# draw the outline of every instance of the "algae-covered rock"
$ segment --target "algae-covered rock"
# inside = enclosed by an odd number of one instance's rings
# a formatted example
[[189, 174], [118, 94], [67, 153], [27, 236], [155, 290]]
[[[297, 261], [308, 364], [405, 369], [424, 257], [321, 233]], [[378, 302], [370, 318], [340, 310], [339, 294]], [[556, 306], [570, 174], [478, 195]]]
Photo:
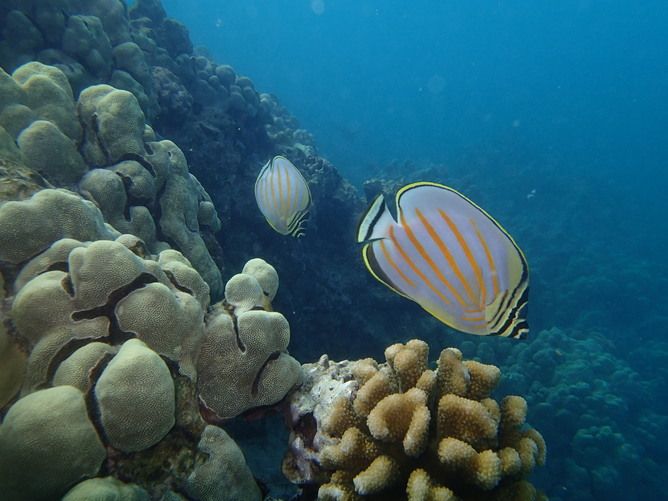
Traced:
[[[14, 148], [16, 148], [17, 158], [5, 154], [6, 150], [0, 153], [0, 204], [7, 201], [20, 201], [30, 198], [33, 194], [42, 189], [51, 186], [46, 180], [36, 172], [22, 164], [19, 160], [21, 154], [12, 141]], [[2, 141], [3, 135], [1, 127], [0, 130], [0, 142]]]
[[83, 393], [72, 386], [60, 386], [36, 392], [17, 401], [9, 410], [0, 428], [0, 482], [4, 499], [33, 501], [54, 499], [62, 496], [72, 484], [84, 478], [96, 475], [106, 455], [105, 450], [88, 415]]
[[157, 443], [166, 435], [175, 423], [175, 393], [174, 384], [169, 370], [162, 358], [137, 339], [131, 339], [123, 344], [118, 353], [105, 368], [94, 389], [100, 413], [100, 419], [110, 444], [114, 447], [125, 452], [140, 451]]
[[187, 480], [186, 485], [187, 494], [202, 501], [250, 501], [262, 499], [261, 492], [246, 462], [242, 451], [230, 436], [223, 429], [210, 425], [205, 428], [197, 448], [208, 456], [206, 462], [197, 466]]

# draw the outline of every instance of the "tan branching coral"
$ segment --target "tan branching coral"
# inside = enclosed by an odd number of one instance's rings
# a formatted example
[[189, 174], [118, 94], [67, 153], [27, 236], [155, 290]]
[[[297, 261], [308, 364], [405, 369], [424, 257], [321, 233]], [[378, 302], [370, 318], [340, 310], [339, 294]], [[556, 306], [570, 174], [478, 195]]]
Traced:
[[416, 501], [453, 501], [457, 499], [453, 492], [449, 489], [445, 487], [436, 485], [432, 482], [428, 474], [425, 470], [418, 468], [411, 473], [407, 483], [406, 493], [409, 499]]
[[[315, 420], [315, 436], [304, 437], [294, 430], [290, 440], [300, 448], [292, 446], [283, 465], [292, 481], [320, 484], [318, 499], [360, 499], [370, 496], [387, 496], [398, 499], [397, 493], [405, 492], [408, 500], [447, 500], [508, 499], [509, 492], [518, 499], [544, 499], [525, 479], [535, 467], [545, 463], [545, 444], [539, 433], [526, 424], [526, 401], [518, 396], [508, 396], [499, 404], [489, 396], [501, 378], [498, 367], [473, 361], [463, 361], [460, 350], [449, 348], [441, 352], [436, 370], [429, 369], [427, 344], [416, 339], [404, 344], [396, 344], [385, 349], [387, 364], [379, 364], [369, 359], [353, 362], [343, 361], [339, 371], [335, 363], [327, 360], [303, 367], [308, 379], [292, 399], [293, 430], [305, 425], [300, 419]], [[353, 391], [342, 391], [325, 412], [318, 406], [308, 406], [309, 400], [299, 392], [311, 392], [328, 383], [333, 393], [339, 385]], [[298, 471], [309, 471], [310, 478], [299, 478]]]

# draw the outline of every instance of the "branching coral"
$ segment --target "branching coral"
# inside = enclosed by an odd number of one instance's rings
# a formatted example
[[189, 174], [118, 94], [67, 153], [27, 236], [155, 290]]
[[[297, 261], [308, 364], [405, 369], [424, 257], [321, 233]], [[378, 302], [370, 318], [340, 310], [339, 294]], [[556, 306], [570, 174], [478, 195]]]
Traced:
[[[412, 340], [405, 344], [395, 344], [385, 350], [387, 364], [378, 364], [368, 359], [355, 362], [331, 362], [324, 358], [317, 364], [305, 365], [306, 380], [302, 388], [292, 399], [292, 423], [291, 448], [284, 462], [284, 473], [296, 483], [319, 485], [318, 499], [355, 499], [377, 495], [383, 499], [407, 498], [412, 501], [436, 499], [543, 499], [524, 479], [537, 466], [545, 463], [545, 444], [540, 434], [525, 424], [527, 406], [523, 398], [514, 395], [504, 398], [500, 405], [489, 396], [499, 380], [500, 372], [496, 367], [471, 361], [462, 361], [461, 352], [455, 349], [442, 350], [436, 371], [428, 369], [428, 346], [420, 340]], [[320, 390], [327, 385], [340, 388], [324, 394]], [[317, 402], [325, 397], [329, 404], [322, 406]]]

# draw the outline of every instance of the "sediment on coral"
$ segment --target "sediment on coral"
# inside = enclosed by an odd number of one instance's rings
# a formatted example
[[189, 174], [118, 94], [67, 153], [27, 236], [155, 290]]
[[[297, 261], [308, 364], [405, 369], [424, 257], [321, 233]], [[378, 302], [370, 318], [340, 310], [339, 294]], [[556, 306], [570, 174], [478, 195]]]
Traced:
[[498, 382], [500, 373], [495, 366], [463, 360], [460, 351], [449, 347], [442, 351], [435, 370], [429, 369], [427, 344], [419, 340], [412, 340], [404, 344], [396, 344], [385, 349], [386, 363], [379, 364], [372, 360], [334, 362], [323, 356], [318, 363], [304, 365], [305, 380], [303, 386], [290, 397], [290, 421], [292, 430], [289, 450], [284, 460], [284, 473], [293, 482], [308, 488], [318, 487], [318, 499], [407, 499], [411, 500], [444, 499], [476, 500], [481, 499], [547, 499], [526, 481], [534, 468], [545, 464], [546, 448], [541, 434], [526, 423], [527, 402], [520, 396], [507, 396], [500, 403], [490, 397]]

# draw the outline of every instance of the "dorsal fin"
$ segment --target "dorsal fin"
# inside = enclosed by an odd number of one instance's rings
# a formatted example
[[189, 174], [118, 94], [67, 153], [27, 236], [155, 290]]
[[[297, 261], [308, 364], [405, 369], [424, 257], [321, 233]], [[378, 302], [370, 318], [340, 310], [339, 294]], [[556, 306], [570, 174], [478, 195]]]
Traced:
[[363, 215], [358, 226], [357, 233], [357, 243], [362, 243], [380, 239], [386, 238], [388, 226], [395, 222], [384, 200], [382, 192], [376, 197], [371, 205]]

